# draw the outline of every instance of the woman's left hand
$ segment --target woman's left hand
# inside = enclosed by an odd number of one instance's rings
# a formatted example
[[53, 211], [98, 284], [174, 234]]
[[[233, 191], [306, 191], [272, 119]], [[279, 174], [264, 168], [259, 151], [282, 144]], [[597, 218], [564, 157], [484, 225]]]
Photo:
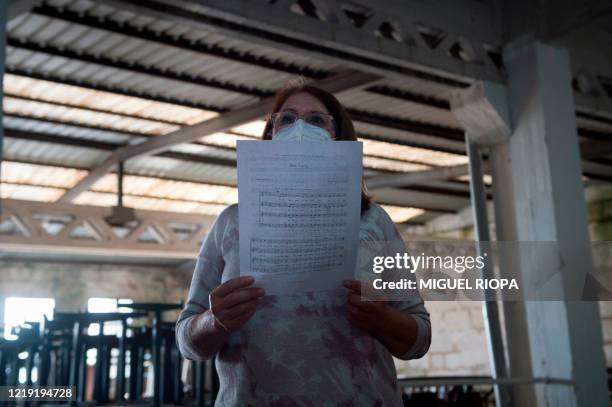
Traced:
[[[384, 301], [376, 301], [362, 300], [362, 285], [360, 281], [354, 280], [347, 280], [342, 283], [349, 291], [347, 297], [347, 315], [350, 322], [355, 326], [365, 331], [383, 343], [394, 357], [402, 358], [408, 351], [416, 341], [418, 327], [416, 321], [411, 315], [402, 313], [389, 305]], [[370, 296], [365, 295], [366, 299]]]
[[342, 285], [349, 290], [347, 297], [347, 315], [350, 322], [355, 326], [371, 333], [377, 330], [377, 325], [383, 322], [387, 313], [388, 305], [383, 301], [371, 301], [362, 299], [362, 286], [360, 281], [356, 280], [345, 280]]

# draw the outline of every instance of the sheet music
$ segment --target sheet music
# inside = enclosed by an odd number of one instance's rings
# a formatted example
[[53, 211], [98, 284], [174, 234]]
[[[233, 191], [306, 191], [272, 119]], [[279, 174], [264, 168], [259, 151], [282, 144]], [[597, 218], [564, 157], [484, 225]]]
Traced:
[[237, 141], [238, 165], [240, 274], [255, 276], [256, 286], [265, 288], [267, 294], [272, 295], [338, 289], [345, 278], [353, 278], [355, 269], [360, 217], [362, 160], [362, 143], [350, 141], [304, 142], [284, 141]]

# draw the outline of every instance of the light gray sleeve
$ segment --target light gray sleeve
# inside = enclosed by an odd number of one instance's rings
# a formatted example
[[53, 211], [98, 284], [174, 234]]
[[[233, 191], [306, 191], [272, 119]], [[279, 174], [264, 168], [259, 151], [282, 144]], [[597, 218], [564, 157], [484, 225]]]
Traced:
[[191, 360], [201, 361], [206, 359], [205, 353], [193, 344], [190, 333], [192, 323], [195, 317], [209, 309], [209, 295], [221, 282], [221, 276], [223, 271], [224, 263], [221, 246], [228, 214], [228, 207], [218, 215], [205, 238], [200, 249], [193, 274], [187, 301], [177, 320], [175, 329], [178, 349], [185, 358]]
[[[398, 358], [404, 360], [417, 359], [423, 357], [429, 349], [431, 342], [431, 329], [430, 316], [420, 295], [416, 294], [410, 294], [405, 300], [399, 301], [390, 301], [389, 304], [398, 310], [413, 317], [417, 325], [417, 338], [413, 346], [403, 355]], [[387, 213], [381, 207], [381, 222], [386, 240], [388, 244], [387, 249], [388, 251], [387, 255], [395, 256], [396, 253], [402, 253], [407, 252], [406, 246], [397, 228]], [[407, 273], [406, 269], [398, 272]]]

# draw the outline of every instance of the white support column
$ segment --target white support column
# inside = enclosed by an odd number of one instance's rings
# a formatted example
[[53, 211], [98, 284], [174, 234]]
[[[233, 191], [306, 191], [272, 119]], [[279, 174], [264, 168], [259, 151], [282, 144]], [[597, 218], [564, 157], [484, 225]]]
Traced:
[[[509, 154], [510, 142], [503, 142], [492, 146], [489, 150], [493, 180], [493, 190], [495, 217], [495, 228], [498, 241], [517, 241], [515, 214], [515, 202], [516, 196], [513, 191], [511, 172], [511, 163]], [[503, 301], [504, 327], [505, 336], [507, 343], [507, 348], [510, 377], [533, 377], [531, 365], [531, 352], [529, 343], [527, 318], [524, 302], [520, 301]], [[530, 406], [535, 405], [535, 392], [534, 385], [525, 384], [512, 386], [512, 398], [516, 406]], [[502, 251], [500, 255], [500, 267], [504, 275], [508, 275], [519, 268], [518, 259], [511, 255], [507, 255]]]
[[[512, 205], [496, 202], [504, 207], [496, 211], [498, 222], [507, 223], [518, 241], [557, 241], [562, 265], [558, 287], [559, 291], [571, 295], [582, 288], [585, 273], [592, 267], [583, 185], [581, 179], [581, 166], [571, 83], [571, 71], [568, 52], [538, 43], [520, 42], [505, 48], [504, 59], [508, 73], [508, 89], [513, 131], [510, 139], [491, 149], [493, 162], [502, 161], [508, 165], [495, 165], [493, 182], [507, 186]], [[596, 302], [560, 301], [532, 301], [525, 304], [529, 344], [531, 368], [535, 377], [567, 378], [575, 382], [574, 386], [537, 384], [535, 391], [538, 406], [609, 406], [600, 316]], [[522, 258], [520, 262], [521, 273], [526, 276], [537, 271], [529, 260]]]
[[[512, 132], [507, 87], [503, 85], [487, 82], [473, 84], [470, 88], [458, 90], [453, 93], [450, 101], [453, 114], [467, 132], [474, 147], [488, 148], [493, 159], [490, 159], [490, 170], [494, 178], [493, 186], [497, 241], [517, 241], [514, 224], [513, 196], [510, 178], [504, 178], [503, 175], [510, 172], [507, 150]], [[526, 317], [524, 302], [502, 302], [504, 320], [503, 333], [507, 350], [507, 373], [512, 378], [527, 378], [532, 376]], [[533, 384], [514, 384], [511, 389], [511, 396], [504, 395], [504, 400], [498, 400], [503, 405], [510, 401], [517, 406], [531, 406], [535, 404], [535, 393]], [[516, 270], [518, 266], [515, 259], [501, 251], [499, 268], [503, 275], [509, 275], [511, 270]], [[497, 358], [504, 358], [503, 349], [498, 345], [493, 348], [492, 365]], [[471, 184], [481, 182], [481, 179], [470, 179]], [[477, 214], [475, 210], [474, 226], [477, 227]], [[478, 211], [481, 215], [485, 213], [485, 207]], [[493, 372], [498, 376], [502, 372]], [[490, 315], [485, 308], [485, 315]]]

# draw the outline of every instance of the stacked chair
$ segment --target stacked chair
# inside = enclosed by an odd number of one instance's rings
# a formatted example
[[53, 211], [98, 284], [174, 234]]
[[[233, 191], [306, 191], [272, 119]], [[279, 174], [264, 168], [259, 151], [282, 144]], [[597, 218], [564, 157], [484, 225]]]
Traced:
[[[74, 386], [76, 395], [72, 405], [93, 405], [131, 404], [156, 406], [167, 405], [183, 405], [208, 406], [213, 404], [218, 390], [218, 381], [213, 361], [187, 363], [182, 357], [177, 347], [174, 322], [164, 322], [162, 318], [165, 312], [181, 309], [182, 303], [125, 303], [118, 306], [128, 308], [128, 312], [94, 313], [55, 313], [52, 320], [45, 319], [41, 324], [28, 322], [12, 330], [17, 340], [0, 339], [0, 386]], [[120, 331], [115, 335], [104, 334], [104, 324], [120, 322]], [[87, 367], [87, 351], [96, 349], [96, 361], [93, 367]], [[91, 324], [100, 324], [98, 335], [88, 335], [88, 329]]]

